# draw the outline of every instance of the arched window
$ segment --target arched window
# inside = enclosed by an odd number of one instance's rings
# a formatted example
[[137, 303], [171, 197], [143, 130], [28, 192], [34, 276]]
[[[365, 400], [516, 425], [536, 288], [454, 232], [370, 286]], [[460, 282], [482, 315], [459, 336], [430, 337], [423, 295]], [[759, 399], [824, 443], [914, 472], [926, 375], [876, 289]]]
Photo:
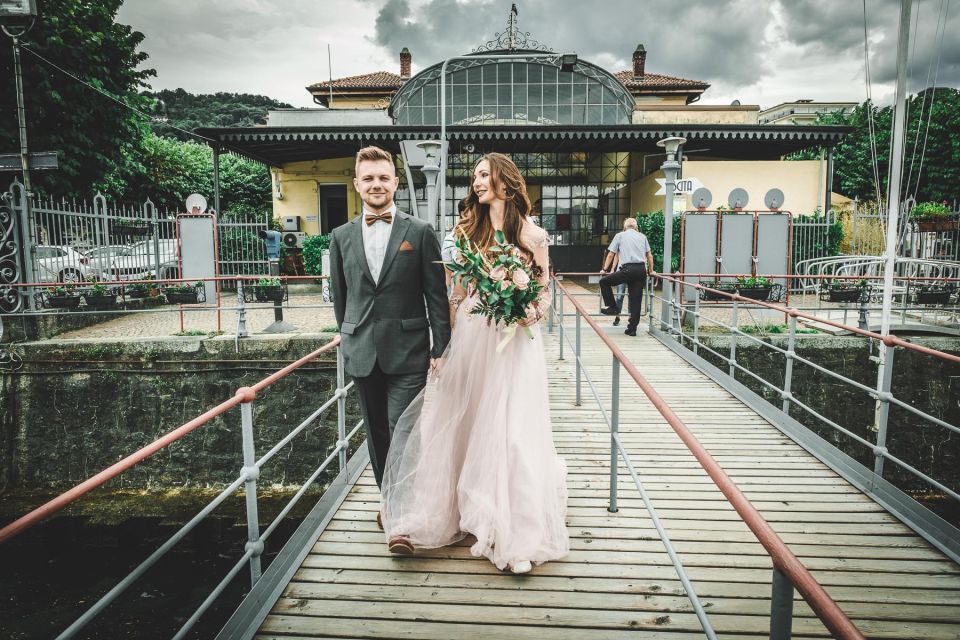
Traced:
[[[446, 93], [447, 125], [621, 125], [631, 123], [634, 100], [628, 90], [612, 75], [591, 63], [578, 61], [573, 71], [562, 71], [550, 56], [533, 57], [528, 61], [499, 60], [481, 55], [474, 58], [451, 61], [447, 66]], [[437, 64], [415, 75], [398, 92], [390, 104], [390, 113], [396, 125], [440, 125], [440, 101], [439, 97], [441, 64]]]

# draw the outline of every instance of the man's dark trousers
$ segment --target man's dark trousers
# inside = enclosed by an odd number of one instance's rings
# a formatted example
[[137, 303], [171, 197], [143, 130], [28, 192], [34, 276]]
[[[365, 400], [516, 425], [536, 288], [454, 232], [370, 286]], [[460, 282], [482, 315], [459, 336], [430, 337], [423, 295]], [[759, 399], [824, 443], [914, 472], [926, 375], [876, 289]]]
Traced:
[[605, 308], [616, 308], [616, 302], [612, 287], [623, 283], [627, 283], [628, 291], [630, 316], [627, 327], [628, 331], [635, 332], [639, 324], [642, 300], [647, 278], [645, 263], [631, 263], [623, 265], [617, 272], [604, 276], [600, 281], [601, 291]]
[[427, 378], [427, 371], [409, 374], [389, 375], [383, 372], [378, 363], [368, 376], [353, 378], [360, 400], [360, 406], [368, 436], [367, 441], [370, 458], [377, 485], [381, 486], [393, 429], [401, 415], [425, 386]]

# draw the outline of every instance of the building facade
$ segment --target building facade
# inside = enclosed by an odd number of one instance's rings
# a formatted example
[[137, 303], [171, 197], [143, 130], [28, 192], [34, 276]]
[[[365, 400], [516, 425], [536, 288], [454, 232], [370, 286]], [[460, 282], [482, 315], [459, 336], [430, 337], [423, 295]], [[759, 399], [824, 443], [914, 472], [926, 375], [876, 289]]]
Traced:
[[396, 153], [402, 186], [396, 197], [401, 207], [425, 214], [425, 180], [416, 167], [406, 166], [401, 142], [438, 139], [443, 127], [449, 146], [443, 192], [445, 215], [431, 221], [440, 232], [456, 223], [457, 202], [467, 195], [474, 164], [484, 152], [509, 153], [525, 176], [539, 223], [552, 235], [553, 257], [558, 269], [596, 269], [602, 247], [627, 216], [663, 208], [655, 194], [664, 156], [656, 141], [669, 136], [685, 136], [685, 175], [702, 174], [701, 181], [714, 192], [714, 205], [724, 203], [731, 185], [748, 189], [751, 209], [761, 205], [765, 191], [776, 186], [786, 193], [785, 208], [804, 214], [828, 207], [829, 161], [782, 162], [782, 156], [810, 146], [833, 147], [847, 131], [843, 127], [760, 125], [758, 105], [700, 105], [706, 82], [647, 72], [647, 52], [641, 44], [632, 53], [632, 69], [613, 72], [575, 56], [559, 54], [519, 32], [513, 11], [506, 30], [498, 38], [462, 57], [438, 62], [412, 74], [412, 54], [406, 47], [400, 52], [399, 73], [380, 71], [307, 86], [319, 108], [271, 111], [266, 127], [202, 130], [202, 134], [216, 140], [216, 150], [234, 152], [266, 163], [274, 174], [274, 216], [297, 218], [306, 233], [326, 233], [359, 213], [362, 205], [352, 186], [354, 153], [371, 143]]

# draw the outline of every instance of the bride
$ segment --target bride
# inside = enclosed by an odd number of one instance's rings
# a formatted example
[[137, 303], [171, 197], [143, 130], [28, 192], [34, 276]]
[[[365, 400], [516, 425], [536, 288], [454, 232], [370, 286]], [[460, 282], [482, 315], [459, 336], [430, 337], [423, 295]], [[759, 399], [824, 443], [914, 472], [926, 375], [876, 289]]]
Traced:
[[[546, 365], [539, 323], [547, 308], [546, 291], [522, 324], [532, 332], [520, 331], [498, 352], [504, 329], [470, 312], [477, 299], [456, 282], [450, 300], [453, 331], [440, 373], [401, 416], [393, 435], [383, 479], [381, 515], [390, 551], [407, 555], [417, 549], [440, 548], [473, 535], [472, 555], [486, 557], [500, 569], [525, 574], [536, 564], [564, 557], [570, 549], [566, 527], [566, 466], [556, 452], [551, 432]], [[524, 181], [516, 165], [504, 154], [489, 153], [475, 165], [472, 188], [455, 234], [481, 249], [492, 246], [496, 229], [503, 231], [508, 242], [519, 248], [535, 277], [546, 286], [548, 279], [548, 234], [527, 218], [531, 208]]]

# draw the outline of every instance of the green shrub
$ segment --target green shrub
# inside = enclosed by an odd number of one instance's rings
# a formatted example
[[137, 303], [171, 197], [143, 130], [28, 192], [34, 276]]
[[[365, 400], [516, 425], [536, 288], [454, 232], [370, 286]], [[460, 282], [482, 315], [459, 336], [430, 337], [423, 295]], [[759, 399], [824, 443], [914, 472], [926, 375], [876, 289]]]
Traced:
[[303, 254], [304, 270], [307, 275], [323, 275], [322, 270], [322, 252], [328, 249], [330, 242], [330, 233], [323, 235], [316, 235], [304, 237], [303, 246]]
[[922, 202], [915, 205], [910, 213], [911, 217], [923, 218], [926, 217], [947, 217], [951, 213], [947, 205], [943, 203], [931, 202]]
[[[638, 223], [639, 231], [647, 237], [654, 257], [654, 268], [657, 273], [661, 272], [663, 267], [664, 216], [662, 210], [644, 214], [638, 212], [635, 216]], [[679, 272], [680, 258], [680, 216], [675, 214], [672, 226], [672, 241], [671, 272]]]

